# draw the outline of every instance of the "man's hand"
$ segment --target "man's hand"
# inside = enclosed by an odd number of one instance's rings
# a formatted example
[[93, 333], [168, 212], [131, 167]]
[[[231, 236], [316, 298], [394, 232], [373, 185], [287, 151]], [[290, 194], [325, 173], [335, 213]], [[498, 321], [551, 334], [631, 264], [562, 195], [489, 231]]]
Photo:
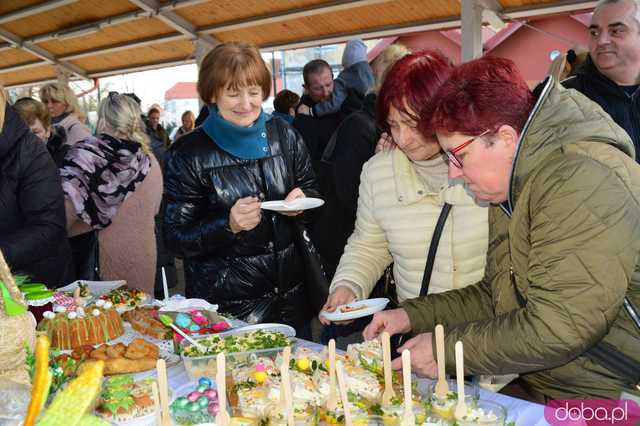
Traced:
[[306, 115], [311, 115], [311, 111], [310, 107], [304, 104], [300, 104], [297, 109], [297, 113], [299, 114]]
[[[296, 187], [287, 195], [284, 201], [286, 202], [290, 202], [296, 199], [300, 198], [304, 198], [306, 197], [304, 193], [300, 188]], [[290, 212], [279, 212], [282, 214], [288, 216], [296, 216], [302, 213], [302, 211], [292, 211]]]
[[[410, 351], [411, 355], [411, 363], [412, 371], [421, 376], [425, 376], [431, 378], [437, 378], [437, 363], [433, 356], [432, 339], [432, 333], [422, 333], [409, 340], [403, 345], [397, 349], [398, 353], [402, 353], [406, 349]], [[397, 357], [391, 364], [393, 369], [398, 370], [402, 369], [402, 362], [401, 357]]]
[[242, 231], [248, 231], [256, 227], [259, 223], [261, 219], [261, 212], [260, 203], [256, 197], [246, 197], [244, 198], [238, 199], [231, 209], [229, 216], [229, 226], [232, 232], [235, 234]]
[[[338, 282], [334, 291], [329, 295], [325, 304], [322, 309], [323, 311], [330, 312], [334, 312], [338, 306], [352, 302], [356, 297], [352, 290], [345, 286], [340, 286], [340, 282]], [[319, 319], [322, 324], [327, 325], [331, 324], [331, 321], [327, 320], [324, 316], [320, 315]], [[353, 321], [336, 321], [335, 323], [339, 325], [345, 325], [350, 323]]]
[[410, 332], [411, 328], [409, 317], [404, 309], [393, 309], [395, 310], [382, 311], [375, 314], [374, 315], [372, 320], [363, 331], [363, 336], [365, 340], [371, 340], [378, 337], [383, 331], [387, 331], [391, 335]]

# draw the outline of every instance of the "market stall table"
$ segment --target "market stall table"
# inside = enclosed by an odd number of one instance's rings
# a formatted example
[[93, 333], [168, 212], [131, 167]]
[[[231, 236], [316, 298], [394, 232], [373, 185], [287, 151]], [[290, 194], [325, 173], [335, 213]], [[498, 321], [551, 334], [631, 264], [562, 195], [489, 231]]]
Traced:
[[[480, 399], [492, 401], [496, 402], [504, 406], [508, 411], [507, 422], [514, 422], [518, 426], [541, 426], [549, 424], [544, 419], [544, 406], [482, 389], [480, 389]], [[168, 377], [169, 387], [180, 394], [180, 389], [188, 389], [193, 382], [189, 377], [182, 363], [168, 369]], [[316, 343], [298, 339], [297, 344], [315, 351], [322, 351], [324, 346]], [[435, 382], [428, 379], [418, 379], [418, 389], [425, 390], [429, 384]]]

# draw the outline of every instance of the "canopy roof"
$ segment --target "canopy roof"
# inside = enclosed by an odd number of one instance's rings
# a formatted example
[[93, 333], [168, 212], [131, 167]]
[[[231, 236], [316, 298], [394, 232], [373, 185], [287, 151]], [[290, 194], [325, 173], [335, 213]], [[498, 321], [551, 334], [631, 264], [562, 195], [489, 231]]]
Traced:
[[[72, 78], [88, 79], [128, 72], [194, 62], [196, 48], [205, 49], [220, 42], [239, 40], [254, 43], [264, 50], [276, 50], [339, 42], [355, 36], [375, 38], [410, 32], [460, 27], [461, 3], [454, 0], [160, 0], [1, 0], [0, 5], [0, 82], [9, 88], [55, 80], [59, 72], [67, 73]], [[475, 0], [479, 4], [495, 11], [503, 19], [524, 19], [547, 14], [571, 12], [593, 8], [596, 1], [504, 0]]]

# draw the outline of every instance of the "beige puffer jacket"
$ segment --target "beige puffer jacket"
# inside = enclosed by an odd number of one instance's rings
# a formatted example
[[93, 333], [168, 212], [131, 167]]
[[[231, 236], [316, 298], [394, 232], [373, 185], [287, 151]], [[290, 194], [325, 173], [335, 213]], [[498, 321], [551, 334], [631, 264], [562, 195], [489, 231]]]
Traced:
[[430, 286], [429, 293], [438, 293], [462, 287], [478, 282], [483, 277], [488, 237], [488, 209], [477, 205], [460, 183], [433, 191], [433, 182], [426, 182], [417, 172], [413, 163], [400, 149], [377, 154], [364, 165], [361, 177], [357, 215], [354, 232], [349, 239], [332, 282], [331, 291], [335, 289], [337, 283], [347, 281], [347, 286], [353, 290], [358, 298], [367, 298], [376, 283], [390, 263], [394, 262], [394, 274], [399, 301], [418, 296], [420, 290], [428, 249], [437, 220], [445, 201], [453, 205], [440, 240]]

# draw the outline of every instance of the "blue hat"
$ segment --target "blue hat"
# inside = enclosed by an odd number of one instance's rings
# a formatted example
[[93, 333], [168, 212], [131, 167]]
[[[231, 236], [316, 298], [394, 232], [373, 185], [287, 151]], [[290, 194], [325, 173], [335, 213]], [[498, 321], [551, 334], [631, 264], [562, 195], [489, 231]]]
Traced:
[[342, 58], [342, 64], [345, 69], [356, 63], [364, 61], [367, 61], [367, 47], [362, 40], [358, 39], [352, 39], [347, 42]]

